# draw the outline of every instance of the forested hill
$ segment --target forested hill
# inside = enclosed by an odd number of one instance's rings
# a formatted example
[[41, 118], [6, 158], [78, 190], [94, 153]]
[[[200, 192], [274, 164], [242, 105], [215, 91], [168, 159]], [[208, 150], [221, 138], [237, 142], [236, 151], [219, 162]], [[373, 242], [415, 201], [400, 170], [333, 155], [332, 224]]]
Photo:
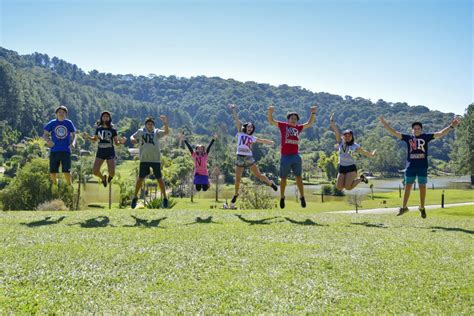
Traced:
[[[301, 112], [302, 119], [306, 121], [311, 104], [318, 104], [317, 122], [314, 127], [305, 134], [307, 139], [312, 141], [311, 150], [332, 150], [333, 135], [329, 130], [329, 114], [336, 111], [336, 119], [340, 128], [352, 128], [359, 139], [368, 138], [377, 141], [387, 135], [381, 128], [377, 118], [383, 114], [394, 126], [402, 131], [409, 131], [410, 122], [417, 120], [424, 122], [425, 130], [437, 130], [448, 124], [453, 114], [430, 110], [424, 106], [410, 106], [405, 103], [389, 103], [379, 99], [376, 103], [364, 98], [343, 97], [323, 92], [315, 93], [301, 87], [279, 86], [201, 76], [189, 78], [182, 78], [174, 76], [160, 76], [151, 74], [146, 76], [116, 75], [94, 71], [86, 73], [77, 66], [55, 57], [51, 58], [45, 54], [20, 55], [13, 51], [0, 48], [0, 113], [9, 126], [25, 135], [31, 135], [32, 131], [40, 133], [45, 122], [52, 117], [53, 109], [61, 103], [70, 108], [70, 117], [79, 129], [91, 127], [101, 110], [107, 109], [112, 111], [116, 122], [128, 117], [142, 121], [147, 115], [165, 114], [169, 116], [171, 128], [184, 127], [197, 134], [210, 134], [220, 126], [225, 126], [230, 134], [235, 132], [231, 116], [225, 106], [228, 102], [238, 104], [240, 119], [255, 122], [258, 133], [276, 136], [275, 128], [267, 126], [266, 119], [267, 107], [272, 102], [276, 107], [276, 118], [282, 119], [288, 110]], [[449, 135], [432, 150], [434, 157], [447, 161], [453, 135]]]

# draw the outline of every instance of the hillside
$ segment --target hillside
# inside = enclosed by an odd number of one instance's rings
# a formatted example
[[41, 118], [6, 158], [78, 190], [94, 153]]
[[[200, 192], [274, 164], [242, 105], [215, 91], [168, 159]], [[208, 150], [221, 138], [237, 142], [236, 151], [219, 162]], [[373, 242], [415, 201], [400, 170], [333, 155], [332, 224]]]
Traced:
[[[43, 125], [52, 115], [53, 109], [61, 103], [69, 107], [71, 117], [79, 129], [90, 128], [102, 109], [112, 110], [116, 122], [126, 118], [136, 119], [135, 126], [147, 115], [167, 114], [170, 118], [170, 125], [174, 128], [182, 127], [197, 134], [209, 135], [222, 125], [230, 135], [234, 133], [233, 123], [225, 105], [232, 102], [238, 104], [241, 120], [256, 122], [257, 132], [277, 138], [277, 130], [266, 125], [266, 109], [270, 103], [276, 104], [276, 117], [282, 120], [287, 111], [299, 111], [305, 121], [312, 103], [318, 105], [317, 123], [305, 135], [306, 141], [304, 149], [314, 151], [320, 150], [327, 152], [332, 150], [333, 136], [328, 127], [329, 114], [336, 111], [336, 119], [340, 128], [353, 128], [359, 141], [365, 138], [369, 146], [387, 136], [378, 122], [378, 116], [383, 115], [398, 129], [408, 132], [410, 122], [417, 120], [424, 122], [426, 130], [437, 130], [446, 125], [454, 114], [430, 110], [424, 106], [410, 106], [404, 102], [390, 103], [380, 100], [376, 102], [362, 98], [344, 97], [323, 92], [316, 93], [300, 87], [291, 87], [286, 85], [274, 86], [252, 82], [242, 82], [202, 76], [187, 78], [158, 76], [151, 74], [146, 76], [118, 75], [93, 71], [86, 73], [76, 65], [57, 58], [38, 53], [23, 55], [0, 47], [0, 109], [2, 116], [9, 126], [21, 132], [23, 136], [31, 135], [33, 131], [40, 134]], [[452, 133], [432, 147], [431, 154], [435, 158], [447, 161], [453, 138]]]

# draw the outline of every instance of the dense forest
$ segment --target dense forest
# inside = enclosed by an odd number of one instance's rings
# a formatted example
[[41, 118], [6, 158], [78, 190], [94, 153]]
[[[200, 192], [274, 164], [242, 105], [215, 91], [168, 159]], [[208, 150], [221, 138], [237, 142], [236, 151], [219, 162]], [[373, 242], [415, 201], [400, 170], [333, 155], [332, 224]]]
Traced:
[[[146, 76], [120, 75], [99, 72], [95, 70], [86, 73], [76, 65], [41, 53], [22, 55], [0, 47], [0, 107], [2, 130], [1, 146], [7, 146], [13, 139], [34, 136], [40, 134], [45, 123], [52, 118], [55, 107], [62, 104], [69, 108], [69, 115], [79, 130], [90, 130], [102, 110], [110, 110], [119, 129], [126, 136], [139, 126], [146, 116], [164, 114], [169, 117], [170, 125], [173, 129], [180, 129], [196, 135], [208, 136], [218, 131], [230, 136], [235, 134], [235, 126], [226, 105], [231, 102], [237, 104], [241, 120], [255, 122], [257, 133], [272, 138], [278, 142], [278, 130], [265, 122], [268, 104], [275, 104], [275, 118], [283, 120], [288, 111], [300, 112], [303, 121], [309, 116], [309, 108], [314, 104], [318, 105], [317, 120], [313, 127], [305, 132], [301, 148], [303, 153], [331, 153], [334, 149], [334, 135], [329, 128], [329, 114], [334, 112], [339, 129], [348, 128], [354, 129], [356, 140], [368, 149], [377, 149], [380, 155], [370, 166], [375, 171], [394, 173], [403, 167], [405, 145], [389, 136], [379, 122], [378, 117], [382, 115], [398, 130], [408, 133], [412, 120], [422, 121], [426, 131], [436, 131], [447, 125], [454, 114], [432, 111], [426, 106], [410, 106], [404, 102], [391, 103], [380, 100], [375, 102], [360, 97], [340, 96], [322, 92], [316, 93], [301, 87], [291, 87], [286, 85], [274, 86], [252, 82], [240, 82], [235, 80], [201, 76], [186, 78], [150, 74]], [[454, 132], [430, 147], [431, 157], [436, 160], [447, 162], [453, 145]], [[260, 147], [259, 157], [276, 155], [278, 148]]]

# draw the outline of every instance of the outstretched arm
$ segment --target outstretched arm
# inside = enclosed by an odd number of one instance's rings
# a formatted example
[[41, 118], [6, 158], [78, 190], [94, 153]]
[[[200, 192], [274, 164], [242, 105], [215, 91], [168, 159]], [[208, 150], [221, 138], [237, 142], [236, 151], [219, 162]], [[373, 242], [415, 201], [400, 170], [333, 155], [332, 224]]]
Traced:
[[307, 122], [303, 124], [303, 129], [311, 128], [316, 118], [316, 116], [317, 106], [315, 105], [311, 107], [310, 117], [308, 121]]
[[98, 139], [97, 135], [91, 136], [86, 132], [83, 132], [82, 134], [85, 139], [89, 140], [94, 141], [94, 142], [98, 140]]
[[334, 131], [336, 139], [336, 143], [338, 143], [338, 145], [341, 141], [341, 138], [340, 133], [334, 120], [334, 113], [332, 113], [330, 117], [330, 126], [333, 131]]
[[168, 119], [167, 118], [165, 115], [160, 115], [160, 119], [162, 120], [164, 128], [164, 135], [168, 135], [169, 133]]
[[236, 109], [236, 105], [234, 104], [230, 104], [229, 106], [232, 112], [233, 117], [236, 125], [237, 131], [240, 132], [241, 130], [241, 123], [238, 117], [238, 115]]
[[402, 137], [401, 133], [393, 129], [383, 117], [380, 117], [380, 120], [386, 130], [391, 134], [399, 139], [403, 138]]
[[439, 131], [435, 133], [434, 134], [434, 138], [438, 139], [443, 137], [447, 135], [451, 129], [453, 129], [459, 125], [460, 123], [460, 119], [457, 117], [456, 117], [451, 121], [450, 125]]
[[119, 138], [118, 136], [114, 136], [114, 141], [115, 145], [122, 145], [126, 143], [127, 139], [128, 138], [124, 137]]
[[365, 156], [370, 158], [375, 156], [376, 154], [376, 150], [375, 150], [371, 152], [366, 151], [366, 150], [361, 147], [360, 146], [357, 150], [357, 152], [362, 154], [365, 155]]
[[256, 142], [265, 144], [269, 145], [273, 145], [274, 143], [274, 141], [262, 138], [260, 138], [256, 137]]
[[277, 121], [273, 118], [274, 106], [271, 104], [268, 109], [267, 119], [270, 124], [276, 126], [278, 126], [278, 121]]

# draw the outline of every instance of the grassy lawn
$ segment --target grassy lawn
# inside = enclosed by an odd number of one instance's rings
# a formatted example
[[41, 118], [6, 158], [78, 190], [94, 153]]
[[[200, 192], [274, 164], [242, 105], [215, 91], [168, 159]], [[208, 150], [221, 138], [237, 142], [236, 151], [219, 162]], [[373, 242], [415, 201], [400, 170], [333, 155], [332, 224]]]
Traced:
[[312, 206], [305, 209], [289, 208], [285, 210], [255, 211], [225, 210], [128, 210], [65, 212], [1, 212], [0, 217], [0, 237], [2, 241], [2, 259], [0, 263], [0, 313], [158, 313], [293, 313], [320, 313], [399, 314], [403, 313], [444, 314], [472, 314], [474, 287], [472, 257], [474, 225], [474, 209], [470, 206], [428, 211], [428, 219], [422, 220], [415, 211], [402, 217], [390, 215], [351, 215], [318, 213]]

